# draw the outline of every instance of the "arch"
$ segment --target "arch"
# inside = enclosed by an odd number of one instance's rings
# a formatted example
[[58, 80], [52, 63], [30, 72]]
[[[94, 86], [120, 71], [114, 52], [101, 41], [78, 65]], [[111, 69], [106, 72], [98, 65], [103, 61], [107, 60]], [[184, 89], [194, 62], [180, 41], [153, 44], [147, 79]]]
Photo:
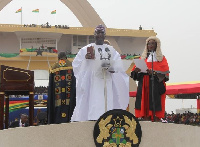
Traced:
[[[101, 24], [105, 26], [106, 27], [105, 23], [103, 21], [91, 5], [87, 0], [59, 0], [63, 3], [70, 9], [82, 25], [84, 27], [95, 27], [99, 24]], [[109, 41], [110, 41], [112, 46], [120, 53], [121, 53], [121, 51], [118, 45], [118, 44], [113, 37], [109, 37]], [[12, 1], [13, 0], [0, 0], [0, 10], [2, 10], [6, 5]]]
[[0, 0], [0, 11], [9, 3], [13, 0]]
[[104, 22], [102, 20], [95, 10], [94, 9], [87, 0], [59, 0], [63, 3], [70, 9], [77, 18], [84, 28], [85, 27], [95, 27], [99, 24], [101, 24], [105, 26]]

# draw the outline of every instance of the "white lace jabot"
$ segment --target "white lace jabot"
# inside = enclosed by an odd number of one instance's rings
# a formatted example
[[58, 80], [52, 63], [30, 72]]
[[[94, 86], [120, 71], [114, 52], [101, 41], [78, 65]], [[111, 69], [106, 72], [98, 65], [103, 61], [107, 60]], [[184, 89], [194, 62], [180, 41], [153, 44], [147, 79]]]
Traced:
[[147, 62], [152, 62], [152, 55], [153, 53], [153, 62], [157, 62], [156, 55], [156, 53], [154, 52], [152, 53], [152, 51], [148, 57]]

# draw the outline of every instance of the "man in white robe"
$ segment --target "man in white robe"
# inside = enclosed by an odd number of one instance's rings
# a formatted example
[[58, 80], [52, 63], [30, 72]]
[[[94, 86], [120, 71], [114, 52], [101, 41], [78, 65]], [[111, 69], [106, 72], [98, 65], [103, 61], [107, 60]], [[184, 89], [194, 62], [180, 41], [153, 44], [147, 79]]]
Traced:
[[[76, 79], [76, 105], [71, 121], [78, 121], [97, 120], [106, 111], [114, 109], [121, 109], [126, 110], [129, 102], [129, 78], [122, 66], [120, 54], [110, 45], [104, 44], [105, 34], [105, 29], [102, 25], [98, 25], [95, 30], [94, 36], [96, 41], [80, 49], [80, 50], [75, 58], [72, 63], [73, 68]], [[94, 50], [94, 58], [91, 52], [88, 52], [91, 46]], [[104, 74], [101, 66], [108, 66], [108, 67]], [[109, 63], [112, 65], [107, 64], [103, 64], [103, 62]], [[104, 106], [107, 105], [107, 107]]]

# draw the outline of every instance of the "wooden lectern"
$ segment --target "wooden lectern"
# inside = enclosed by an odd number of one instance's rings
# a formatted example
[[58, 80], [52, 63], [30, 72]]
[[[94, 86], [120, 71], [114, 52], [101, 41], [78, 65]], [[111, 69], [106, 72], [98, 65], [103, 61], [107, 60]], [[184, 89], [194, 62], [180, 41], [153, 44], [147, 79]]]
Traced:
[[29, 95], [29, 125], [31, 126], [33, 125], [34, 103], [34, 72], [29, 70], [25, 70], [23, 69], [0, 65], [0, 130], [4, 129], [4, 124], [3, 126], [4, 120], [4, 97], [5, 99], [5, 126], [6, 130], [8, 128], [9, 112], [9, 95]]

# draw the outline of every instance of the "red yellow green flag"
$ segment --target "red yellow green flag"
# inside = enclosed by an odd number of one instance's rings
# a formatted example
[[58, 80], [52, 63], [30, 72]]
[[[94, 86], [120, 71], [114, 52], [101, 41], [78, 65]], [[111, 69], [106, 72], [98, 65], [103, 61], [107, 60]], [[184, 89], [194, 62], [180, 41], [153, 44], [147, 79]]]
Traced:
[[56, 14], [56, 10], [55, 10], [50, 13], [52, 14]]
[[32, 11], [32, 12], [39, 13], [39, 9], [35, 9], [33, 10]]
[[22, 8], [18, 9], [15, 13], [17, 13], [22, 12]]

